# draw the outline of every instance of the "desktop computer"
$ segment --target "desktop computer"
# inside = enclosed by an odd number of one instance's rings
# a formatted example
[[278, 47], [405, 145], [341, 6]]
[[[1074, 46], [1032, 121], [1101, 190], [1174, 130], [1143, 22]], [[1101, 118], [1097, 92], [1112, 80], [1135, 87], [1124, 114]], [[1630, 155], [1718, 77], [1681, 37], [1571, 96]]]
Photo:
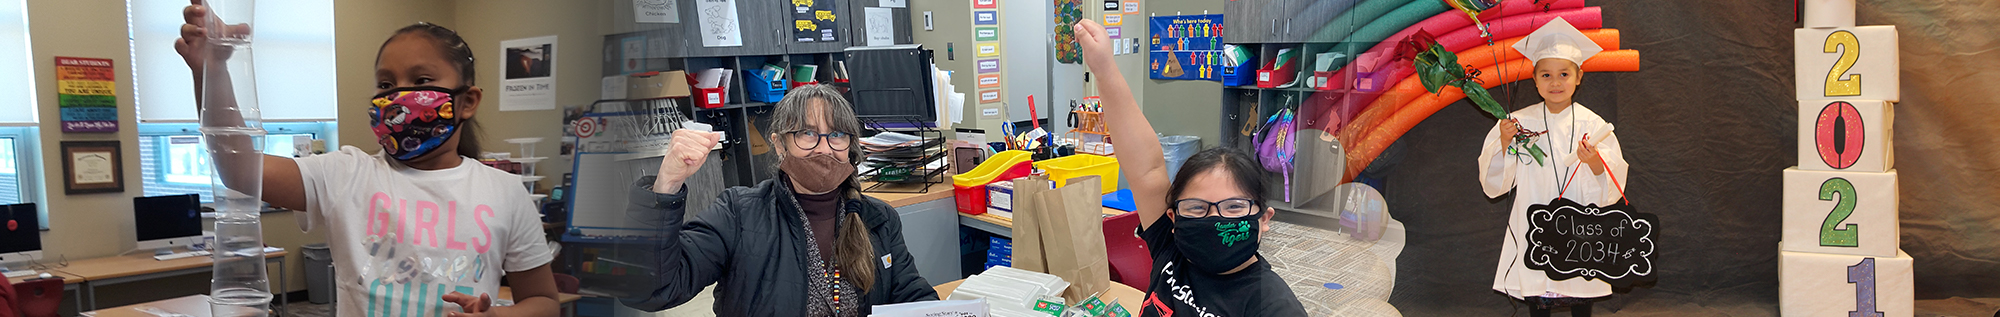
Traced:
[[[26, 266], [19, 264], [29, 263], [40, 260], [42, 256], [42, 248], [40, 236], [40, 226], [38, 212], [35, 204], [16, 204], [0, 206], [0, 267], [13, 268], [17, 269]], [[32, 270], [20, 272], [32, 274]], [[15, 275], [10, 272], [9, 277]]]
[[156, 249], [155, 255], [165, 255], [172, 254], [172, 248], [176, 246], [184, 247], [201, 243], [203, 235], [200, 200], [196, 194], [183, 195], [140, 197], [133, 198], [137, 249]]

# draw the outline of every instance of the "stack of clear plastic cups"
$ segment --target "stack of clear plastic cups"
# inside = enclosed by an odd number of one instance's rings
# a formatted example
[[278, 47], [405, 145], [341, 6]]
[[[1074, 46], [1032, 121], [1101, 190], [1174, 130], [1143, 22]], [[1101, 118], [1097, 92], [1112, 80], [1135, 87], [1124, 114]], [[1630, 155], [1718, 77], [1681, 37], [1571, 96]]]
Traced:
[[215, 316], [268, 316], [272, 294], [269, 289], [260, 219], [261, 204], [263, 128], [257, 100], [251, 43], [255, 0], [211, 0], [206, 2], [210, 19], [206, 25], [207, 54], [203, 70], [201, 132], [216, 170], [212, 179], [212, 197], [216, 203], [215, 242], [210, 248], [214, 262], [210, 299], [211, 314]]

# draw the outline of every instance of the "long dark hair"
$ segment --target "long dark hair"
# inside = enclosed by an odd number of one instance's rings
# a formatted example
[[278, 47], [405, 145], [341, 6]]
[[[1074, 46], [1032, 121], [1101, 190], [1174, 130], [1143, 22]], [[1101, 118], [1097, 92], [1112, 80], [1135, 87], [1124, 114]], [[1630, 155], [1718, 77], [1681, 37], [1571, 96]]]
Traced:
[[[466, 88], [476, 84], [475, 59], [469, 45], [454, 31], [448, 28], [426, 22], [418, 22], [393, 32], [391, 37], [381, 45], [385, 47], [399, 37], [406, 35], [422, 35], [428, 37], [437, 46], [440, 54], [453, 64], [461, 77], [461, 85]], [[480, 153], [480, 149], [477, 124], [472, 118], [468, 117], [461, 121], [457, 134], [460, 139], [456, 150], [460, 156], [477, 157]], [[378, 48], [377, 62], [379, 63], [381, 49]]]
[[1173, 208], [1175, 201], [1182, 199], [1182, 194], [1193, 178], [1198, 174], [1217, 168], [1225, 169], [1241, 191], [1248, 194], [1251, 200], [1261, 206], [1267, 194], [1267, 189], [1263, 182], [1265, 174], [1254, 157], [1241, 150], [1228, 147], [1218, 147], [1200, 151], [1186, 160], [1173, 179], [1166, 197], [1169, 208]]
[[[776, 135], [807, 128], [811, 101], [822, 101], [821, 114], [829, 130], [848, 133], [848, 163], [857, 164], [861, 159], [858, 141], [861, 126], [849, 102], [833, 87], [824, 85], [807, 85], [792, 89], [774, 106], [770, 127]], [[836, 263], [843, 274], [843, 282], [857, 287], [861, 294], [865, 294], [873, 288], [876, 274], [870, 232], [858, 213], [848, 213], [842, 210], [837, 230], [834, 254]], [[842, 189], [848, 192], [843, 196], [848, 200], [862, 199], [855, 189], [858, 184], [857, 175], [851, 175]], [[787, 159], [791, 138], [780, 137], [772, 141], [780, 145], [779, 163]]]

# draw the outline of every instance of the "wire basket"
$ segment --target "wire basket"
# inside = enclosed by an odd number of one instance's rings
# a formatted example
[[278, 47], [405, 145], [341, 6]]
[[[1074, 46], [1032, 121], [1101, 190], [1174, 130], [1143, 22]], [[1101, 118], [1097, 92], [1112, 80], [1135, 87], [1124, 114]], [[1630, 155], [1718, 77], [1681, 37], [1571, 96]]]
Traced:
[[669, 149], [673, 131], [683, 128], [682, 123], [690, 120], [682, 113], [679, 103], [672, 99], [604, 101], [596, 104], [593, 113], [605, 134], [592, 137], [601, 139], [592, 140], [593, 152], [663, 153]]

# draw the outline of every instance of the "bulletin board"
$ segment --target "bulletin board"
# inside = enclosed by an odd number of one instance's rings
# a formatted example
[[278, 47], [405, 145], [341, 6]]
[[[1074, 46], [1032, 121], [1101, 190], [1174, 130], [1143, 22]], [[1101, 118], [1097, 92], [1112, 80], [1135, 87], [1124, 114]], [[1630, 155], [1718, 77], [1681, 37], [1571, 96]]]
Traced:
[[838, 11], [833, 0], [790, 0], [793, 20], [793, 36], [796, 42], [804, 43], [815, 42], [833, 42], [838, 41], [837, 27]]
[[1223, 14], [1209, 14], [1203, 15], [1158, 16], [1149, 19], [1150, 43], [1149, 77], [1153, 79], [1170, 80], [1201, 80], [1220, 81], [1223, 55]]

